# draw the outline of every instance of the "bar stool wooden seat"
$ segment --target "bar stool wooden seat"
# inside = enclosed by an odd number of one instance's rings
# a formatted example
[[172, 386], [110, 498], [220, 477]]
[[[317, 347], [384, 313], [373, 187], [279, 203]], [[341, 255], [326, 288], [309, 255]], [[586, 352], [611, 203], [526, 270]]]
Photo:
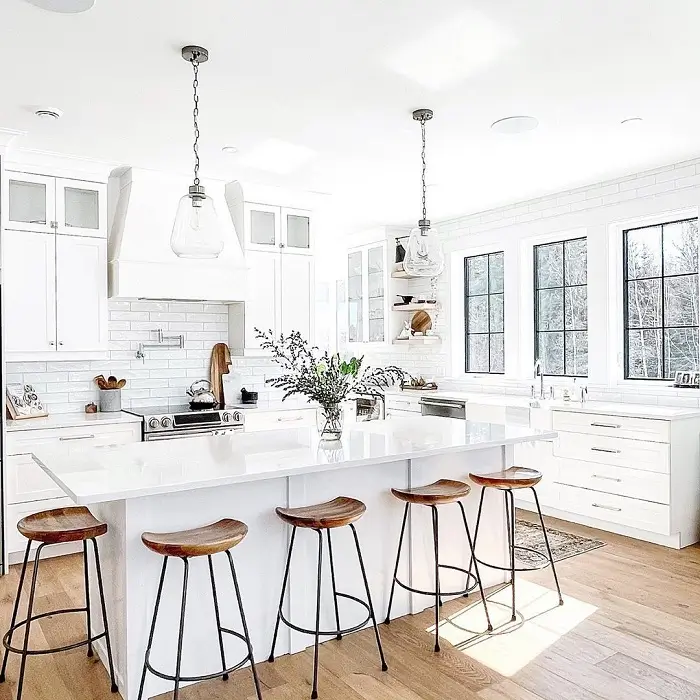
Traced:
[[[385, 624], [390, 624], [390, 616], [396, 584], [413, 593], [435, 597], [435, 652], [440, 652], [439, 632], [441, 596], [468, 595], [478, 586], [482, 597], [487, 623], [488, 632], [493, 630], [485, 597], [478, 566], [474, 564], [475, 573], [471, 574], [471, 563], [469, 570], [460, 567], [440, 563], [439, 548], [439, 527], [438, 506], [457, 503], [460, 509], [465, 529], [469, 549], [474, 561], [474, 547], [465, 512], [461, 499], [467, 496], [471, 491], [470, 485], [461, 481], [441, 479], [431, 484], [405, 489], [391, 488], [392, 494], [398, 499], [406, 503], [403, 518]], [[435, 590], [427, 591], [414, 588], [398, 579], [398, 573], [404, 536], [409, 512], [412, 505], [430, 506], [432, 513], [432, 523], [434, 546], [435, 578]], [[441, 591], [439, 569], [447, 569], [464, 573], [467, 577], [464, 589], [457, 591]]]
[[[111, 683], [111, 692], [116, 693], [118, 689], [115, 678], [98, 546], [95, 539], [108, 531], [108, 524], [98, 521], [86, 507], [69, 507], [35, 513], [20, 520], [17, 526], [20, 533], [28, 539], [10, 625], [2, 641], [5, 649], [0, 678], [0, 682], [4, 682], [9, 653], [21, 654], [20, 670], [16, 698], [21, 700], [27, 657], [68, 651], [83, 646], [87, 646], [87, 657], [93, 657], [93, 643], [101, 638], [105, 639]], [[47, 546], [62, 543], [83, 541], [83, 558], [86, 607], [55, 610], [33, 615], [41, 552]], [[76, 612], [86, 613], [87, 639], [63, 646], [46, 649], [29, 649], [30, 630], [32, 623], [42, 618]], [[88, 566], [88, 541], [92, 541], [104, 631], [98, 635], [92, 633], [90, 593]], [[36, 549], [26, 619], [17, 622], [17, 618], [23, 586], [32, 546], [36, 542], [40, 543]], [[21, 648], [12, 645], [14, 632], [24, 626], [24, 640]]]
[[[294, 508], [276, 508], [277, 515], [286, 523], [292, 526], [292, 530], [280, 597], [269, 662], [274, 662], [274, 655], [280, 622], [284, 622], [288, 627], [298, 632], [315, 636], [313, 681], [311, 698], [315, 700], [318, 696], [318, 674], [319, 644], [321, 636], [334, 636], [339, 640], [345, 635], [361, 629], [371, 620], [380, 657], [382, 671], [388, 671], [380, 638], [358, 536], [354, 524], [366, 511], [366, 505], [358, 500], [346, 497], [339, 497], [330, 501], [313, 505]], [[283, 606], [288, 583], [293, 549], [298, 528], [314, 530], [318, 536], [318, 557], [316, 599], [316, 622], [315, 629], [305, 629], [288, 620], [283, 613]], [[351, 595], [337, 592], [331, 534], [331, 530], [349, 525], [352, 532], [366, 594], [366, 601]], [[323, 553], [323, 530], [327, 535], [330, 568], [336, 623], [336, 629], [328, 631], [320, 630], [321, 588]], [[365, 609], [367, 617], [360, 623], [348, 628], [341, 628], [338, 603], [339, 598], [353, 601]]]
[[[468, 476], [473, 482], [482, 487], [474, 537], [475, 545], [477, 540], [485, 492], [489, 487], [503, 491], [504, 495], [510, 559], [510, 567], [504, 567], [483, 561], [474, 555], [472, 559], [475, 566], [477, 562], [486, 567], [503, 571], [509, 571], [511, 575], [512, 599], [511, 607], [512, 611], [511, 623], [517, 620], [516, 605], [515, 574], [519, 572], [533, 571], [551, 566], [559, 599], [559, 605], [563, 605], [563, 599], [537, 493], [535, 488], [542, 478], [542, 473], [537, 470], [524, 467], [514, 466], [507, 469], [485, 474], [472, 473]], [[515, 544], [515, 509], [513, 491], [520, 489], [530, 489], [533, 493], [547, 551], [547, 555], [534, 549]], [[537, 566], [515, 566], [516, 551], [527, 551], [543, 561]]]
[[[226, 681], [231, 673], [250, 661], [257, 699], [262, 700], [262, 696], [234, 563], [230, 550], [241, 542], [249, 530], [244, 523], [231, 519], [224, 519], [206, 526], [183, 531], [164, 533], [142, 533], [142, 542], [149, 549], [164, 558], [154, 609], [153, 617], [146, 649], [138, 698], [142, 700], [147, 671], [161, 678], [174, 682], [174, 699], [178, 698], [181, 681], [193, 682], [209, 680], [220, 676]], [[211, 583], [222, 670], [198, 676], [181, 676], [181, 668], [190, 558], [207, 556]], [[182, 559], [184, 569], [182, 595], [175, 675], [169, 675], [153, 668], [149, 662], [168, 561], [171, 556]], [[220, 616], [212, 556], [224, 552], [228, 558], [241, 620], [242, 633], [222, 626]], [[246, 643], [247, 655], [235, 665], [227, 667], [223, 638], [224, 632]]]

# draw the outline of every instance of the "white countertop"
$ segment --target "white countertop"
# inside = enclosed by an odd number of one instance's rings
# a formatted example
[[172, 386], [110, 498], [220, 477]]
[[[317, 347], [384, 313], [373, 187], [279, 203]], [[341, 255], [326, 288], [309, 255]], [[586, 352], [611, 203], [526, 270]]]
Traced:
[[90, 414], [75, 412], [76, 413], [53, 414], [43, 417], [18, 420], [7, 419], [7, 431], [19, 431], [76, 427], [86, 427], [91, 426], [124, 423], [140, 423], [142, 419], [137, 416], [123, 412], [110, 412]]
[[320, 447], [316, 429], [306, 428], [198, 437], [110, 446], [76, 449], [69, 446], [37, 447], [34, 458], [77, 504], [89, 504], [217, 486], [424, 457], [556, 438], [556, 433], [517, 426], [472, 422], [433, 417], [409, 417], [353, 424], [347, 427], [342, 442]]

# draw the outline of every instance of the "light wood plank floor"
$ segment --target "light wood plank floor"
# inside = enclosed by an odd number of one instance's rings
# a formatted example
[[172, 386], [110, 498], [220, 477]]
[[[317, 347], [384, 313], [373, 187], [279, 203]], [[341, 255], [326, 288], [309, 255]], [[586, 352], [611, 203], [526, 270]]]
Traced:
[[[433, 654], [431, 610], [380, 627], [390, 669], [386, 674], [379, 670], [372, 632], [367, 630], [321, 646], [320, 696], [332, 700], [700, 700], [700, 546], [675, 551], [557, 521], [549, 521], [551, 526], [604, 540], [608, 546], [557, 564], [566, 603], [558, 608], [550, 570], [521, 575], [518, 580], [518, 605], [526, 619], [512, 631], [487, 638], [466, 630], [484, 630], [484, 617], [476, 598], [446, 603], [441, 610], [452, 622], [441, 625], [442, 653]], [[25, 700], [111, 700], [107, 676], [101, 664], [78, 650], [63, 654], [29, 659], [25, 683]], [[313, 654], [309, 651], [258, 665], [266, 700], [303, 700], [309, 697]], [[44, 563], [37, 605], [39, 611], [82, 603], [80, 558], [64, 557]], [[252, 700], [254, 694], [249, 670], [241, 670], [227, 682], [216, 680], [183, 689], [181, 700]], [[84, 620], [79, 615], [43, 620], [33, 628], [32, 643], [54, 645], [79, 638]], [[7, 629], [19, 571], [16, 566], [0, 583], [0, 627]], [[18, 659], [11, 656], [6, 683], [0, 686], [0, 700], [13, 700], [18, 668]], [[507, 607], [494, 604], [491, 608], [502, 633], [510, 630]], [[493, 601], [509, 602], [509, 590], [494, 594]]]

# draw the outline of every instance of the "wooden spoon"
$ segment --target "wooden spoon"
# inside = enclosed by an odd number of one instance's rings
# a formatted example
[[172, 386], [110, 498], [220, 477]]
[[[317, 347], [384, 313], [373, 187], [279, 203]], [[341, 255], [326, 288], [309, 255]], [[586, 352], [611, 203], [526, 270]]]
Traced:
[[117, 384], [116, 388], [121, 389], [125, 387], [126, 385], [126, 379], [122, 378], [117, 383]]

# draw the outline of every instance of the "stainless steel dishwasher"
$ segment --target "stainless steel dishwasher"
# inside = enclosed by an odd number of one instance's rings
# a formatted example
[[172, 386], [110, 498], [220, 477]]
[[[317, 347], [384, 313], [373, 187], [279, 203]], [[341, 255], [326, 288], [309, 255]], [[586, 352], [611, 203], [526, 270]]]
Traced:
[[435, 416], [452, 418], [466, 420], [466, 400], [440, 398], [438, 397], [421, 397], [421, 414], [424, 416]]

